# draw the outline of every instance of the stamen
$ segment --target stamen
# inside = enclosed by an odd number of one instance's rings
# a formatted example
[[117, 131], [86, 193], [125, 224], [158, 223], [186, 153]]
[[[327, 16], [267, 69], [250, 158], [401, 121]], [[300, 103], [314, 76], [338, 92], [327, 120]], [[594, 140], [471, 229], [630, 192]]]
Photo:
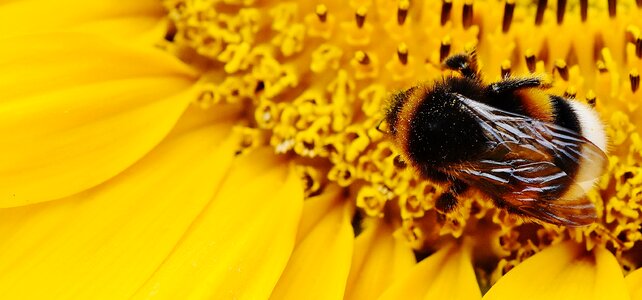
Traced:
[[379, 69], [378, 65], [378, 61], [376, 53], [372, 56], [363, 51], [357, 51], [354, 56], [353, 62], [349, 63], [355, 68], [355, 78], [357, 79], [374, 78], [378, 76]]
[[530, 48], [525, 51], [525, 58], [527, 67], [530, 73], [534, 73], [536, 69], [536, 59], [535, 55], [531, 49]]
[[635, 41], [635, 49], [636, 55], [638, 58], [642, 58], [642, 37], [637, 37], [637, 38]]
[[588, 104], [592, 107], [595, 107], [596, 105], [596, 97], [595, 93], [591, 90], [589, 90], [586, 95], [586, 99], [587, 103]]
[[401, 158], [402, 157], [398, 155], [394, 157], [393, 161], [393, 165], [398, 169], [405, 169], [407, 166], [406, 162]]
[[356, 24], [358, 28], [362, 28], [365, 22], [367, 12], [367, 8], [363, 6], [356, 10], [355, 16]]
[[608, 6], [609, 16], [610, 18], [614, 18], [616, 17], [616, 13], [617, 1], [615, 0], [608, 0]]
[[574, 99], [576, 97], [577, 93], [577, 92], [574, 86], [569, 86], [566, 91], [565, 91], [563, 96], [566, 98], [570, 98]]
[[563, 22], [566, 8], [567, 0], [558, 0], [557, 9], [557, 24], [562, 24]]
[[345, 187], [349, 186], [355, 179], [355, 170], [353, 165], [343, 162], [333, 166], [333, 167], [328, 174], [328, 178], [333, 181], [337, 182], [340, 186]]
[[207, 108], [216, 103], [220, 101], [220, 96], [216, 94], [214, 90], [215, 89], [213, 86], [209, 86], [203, 90], [199, 95], [196, 100], [196, 102], [199, 106], [203, 108]]
[[630, 71], [629, 76], [631, 88], [631, 90], [633, 93], [637, 92], [640, 86], [640, 75], [637, 69], [634, 69]]
[[559, 59], [555, 61], [555, 68], [560, 75], [563, 80], [567, 81], [568, 79], [569, 74], [568, 71], [568, 67], [566, 63], [563, 59]]
[[397, 55], [399, 60], [401, 64], [406, 65], [408, 61], [408, 49], [406, 44], [404, 43], [402, 43], [398, 46], [397, 51]]
[[363, 51], [357, 51], [355, 54], [355, 58], [359, 64], [363, 65], [367, 65], [370, 64], [370, 59], [368, 55]]
[[401, 0], [399, 3], [398, 7], [397, 16], [397, 22], [400, 26], [404, 24], [407, 16], [410, 3], [409, 0]]
[[440, 47], [440, 62], [442, 62], [449, 56], [451, 48], [451, 40], [450, 36], [447, 36], [442, 39]]
[[273, 128], [276, 122], [276, 117], [279, 113], [276, 106], [273, 102], [266, 100], [261, 100], [255, 112], [255, 120], [260, 129], [269, 129]]
[[442, 1], [441, 18], [441, 22], [440, 22], [442, 26], [450, 19], [450, 16], [452, 8], [452, 0], [444, 0]]
[[546, 10], [548, 0], [538, 0], [536, 14], [535, 25], [539, 26], [540, 25], [542, 24], [543, 19], [545, 10]]
[[303, 166], [297, 165], [294, 169], [298, 174], [304, 184], [304, 188], [305, 196], [308, 197], [318, 194], [321, 189], [324, 177], [326, 177], [320, 171], [313, 167], [309, 166]]
[[501, 77], [504, 78], [510, 77], [511, 67], [511, 61], [507, 59], [508, 60], [504, 60], [501, 65]]
[[608, 72], [608, 70], [604, 61], [600, 60], [599, 59], [596, 63], [596, 67], [599, 73], [603, 73]]
[[167, 26], [167, 28], [166, 32], [164, 36], [164, 39], [169, 42], [173, 42], [177, 33], [177, 31], [176, 24], [173, 22], [169, 22]]
[[468, 29], [472, 24], [473, 18], [473, 0], [466, 0], [463, 7], [462, 20], [463, 27], [464, 29]]
[[257, 82], [255, 86], [254, 93], [257, 94], [261, 92], [265, 89], [265, 82], [261, 80], [257, 81]]
[[581, 21], [584, 22], [587, 20], [588, 12], [588, 0], [580, 0], [580, 7]]
[[326, 6], [322, 4], [318, 4], [315, 9], [315, 13], [317, 16], [320, 22], [326, 22], [327, 18], [327, 14], [328, 10]]
[[504, 9], [503, 21], [502, 26], [502, 31], [505, 33], [509, 31], [512, 22], [515, 5], [515, 0], [507, 0]]

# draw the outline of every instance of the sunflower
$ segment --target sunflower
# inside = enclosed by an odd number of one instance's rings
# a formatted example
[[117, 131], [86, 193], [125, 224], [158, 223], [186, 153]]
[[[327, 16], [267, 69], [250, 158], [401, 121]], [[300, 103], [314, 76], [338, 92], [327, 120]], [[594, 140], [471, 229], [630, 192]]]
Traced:
[[[640, 135], [640, 74], [642, 63], [642, 1], [632, 1], [436, 1], [381, 0], [319, 1], [193, 0], [85, 1], [9, 0], [0, 4], [0, 22], [4, 29], [0, 51], [0, 147], [0, 290], [7, 299], [44, 298], [386, 299], [476, 299], [549, 298], [642, 299], [642, 168], [642, 139]], [[526, 222], [495, 207], [482, 194], [471, 194], [456, 214], [438, 214], [433, 203], [444, 188], [420, 178], [397, 159], [397, 150], [376, 128], [391, 92], [443, 76], [441, 61], [449, 55], [475, 48], [487, 82], [506, 76], [546, 73], [552, 80], [551, 92], [591, 104], [604, 120], [611, 144], [608, 169], [588, 196], [597, 207], [598, 222], [578, 229]]]

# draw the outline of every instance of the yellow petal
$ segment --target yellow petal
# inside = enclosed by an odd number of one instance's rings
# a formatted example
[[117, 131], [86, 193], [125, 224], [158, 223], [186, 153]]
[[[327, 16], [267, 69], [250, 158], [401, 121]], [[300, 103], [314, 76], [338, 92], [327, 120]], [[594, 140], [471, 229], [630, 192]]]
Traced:
[[19, 1], [10, 1], [0, 5], [0, 27], [11, 30], [3, 30], [0, 34], [0, 38], [10, 36], [70, 30], [86, 32], [122, 39], [127, 39], [139, 36], [156, 27], [164, 15], [164, 11], [160, 1], [152, 0], [121, 1], [105, 0], [84, 1], [80, 0], [61, 0], [57, 1], [43, 0], [23, 0]]
[[174, 251], [154, 275], [138, 293], [137, 297], [145, 298], [150, 297], [173, 299], [185, 298], [208, 299], [264, 299], [268, 297], [286, 263], [293, 248], [303, 201], [303, 191], [301, 182], [295, 172], [289, 172], [287, 164], [283, 161], [275, 158], [272, 150], [258, 152], [242, 159], [236, 163], [209, 206], [194, 222]]
[[339, 201], [340, 190], [334, 189], [325, 192], [320, 196], [305, 201], [305, 207], [318, 205], [319, 201], [332, 203], [330, 210], [322, 214], [322, 218], [318, 219], [313, 215], [319, 215], [319, 211], [305, 209], [302, 218], [303, 223], [308, 217], [319, 220], [298, 243], [270, 298], [271, 299], [343, 299], [347, 279], [352, 255], [354, 234], [351, 225], [350, 210], [346, 203]]
[[334, 207], [335, 209], [339, 198], [339, 193], [342, 191], [336, 186], [331, 186], [324, 191], [322, 195], [308, 199], [307, 199], [303, 208], [303, 216], [298, 227], [296, 243], [298, 246], [318, 224]]
[[626, 276], [625, 280], [632, 299], [635, 300], [641, 300], [642, 298], [642, 268], [633, 272]]
[[384, 290], [396, 279], [410, 270], [416, 263], [413, 252], [406, 242], [398, 240], [393, 237], [393, 232], [389, 225], [377, 220], [377, 222], [366, 227], [362, 233], [356, 238], [351, 268], [347, 283], [345, 299], [377, 299]]
[[464, 245], [458, 246], [451, 245], [442, 249], [428, 257], [416, 265], [404, 276], [395, 281], [390, 288], [387, 289], [379, 299], [481, 299], [481, 292], [478, 286], [473, 268], [468, 246], [465, 242]]
[[168, 55], [156, 50], [118, 45], [100, 39], [79, 34], [57, 34], [4, 39], [8, 46], [0, 48], [0, 133], [2, 137], [0, 144], [0, 206], [5, 207], [22, 205], [65, 197], [99, 184], [125, 169], [149, 151], [169, 132], [194, 96], [192, 88], [194, 80], [190, 70]]
[[237, 143], [231, 139], [221, 142], [230, 130], [229, 123], [193, 130], [166, 140], [143, 159], [115, 178], [95, 188], [66, 199], [34, 205], [0, 210], [0, 288], [3, 299], [97, 299], [123, 299], [131, 297], [152, 275], [173, 251], [197, 218], [203, 213], [228, 169]]
[[620, 268], [614, 256], [608, 251], [602, 248], [596, 248], [592, 253], [586, 253], [581, 246], [569, 241], [548, 248], [528, 259], [510, 271], [495, 284], [484, 297], [484, 299], [515, 299], [516, 295], [524, 299], [629, 299], [628, 291]]

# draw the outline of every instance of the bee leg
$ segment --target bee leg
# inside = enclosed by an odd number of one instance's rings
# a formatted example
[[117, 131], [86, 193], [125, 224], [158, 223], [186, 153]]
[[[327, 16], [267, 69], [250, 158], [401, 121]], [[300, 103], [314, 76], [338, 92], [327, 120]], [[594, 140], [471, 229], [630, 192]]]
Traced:
[[545, 82], [542, 78], [536, 77], [525, 77], [523, 78], [507, 78], [499, 82], [493, 83], [489, 85], [488, 89], [489, 93], [496, 95], [499, 94], [511, 93], [518, 90], [522, 89], [535, 88], [546, 88], [550, 87], [550, 83]]
[[474, 51], [469, 53], [465, 53], [457, 54], [450, 56], [444, 60], [443, 65], [448, 69], [454, 70], [460, 72], [464, 76], [473, 79], [477, 79], [480, 77], [479, 74], [477, 60], [476, 52]]
[[461, 181], [457, 180], [452, 183], [448, 191], [441, 194], [436, 200], [435, 207], [439, 212], [444, 213], [448, 213], [452, 211], [457, 207], [458, 203], [457, 196], [468, 189], [468, 185]]

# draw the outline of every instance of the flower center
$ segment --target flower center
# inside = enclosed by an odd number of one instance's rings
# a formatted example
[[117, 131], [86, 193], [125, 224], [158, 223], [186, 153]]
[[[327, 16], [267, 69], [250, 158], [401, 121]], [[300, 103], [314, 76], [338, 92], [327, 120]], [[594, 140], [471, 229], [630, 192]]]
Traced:
[[[268, 143], [277, 154], [292, 153], [305, 186], [307, 196], [320, 194], [326, 186], [335, 184], [346, 188], [346, 201], [353, 201], [360, 217], [375, 218], [394, 224], [418, 252], [426, 251], [442, 240], [470, 236], [492, 251], [494, 258], [483, 266], [488, 277], [499, 276], [532, 254], [554, 243], [570, 239], [586, 245], [587, 249], [603, 244], [616, 254], [625, 270], [641, 265], [642, 258], [634, 251], [642, 246], [641, 214], [642, 210], [642, 141], [638, 131], [640, 108], [640, 70], [642, 66], [642, 35], [639, 27], [640, 1], [579, 2], [571, 4], [566, 1], [451, 1], [394, 1], [372, 0], [329, 1], [314, 6], [306, 1], [294, 2], [239, 0], [165, 0], [173, 37], [168, 49], [184, 60], [203, 70], [203, 92], [196, 102], [204, 107], [226, 103], [244, 106], [247, 110], [242, 149]], [[399, 158], [399, 152], [377, 127], [383, 116], [383, 106], [393, 92], [443, 77], [441, 63], [447, 56], [473, 48], [477, 50], [484, 79], [489, 82], [508, 76], [525, 76], [532, 73], [548, 73], [553, 79], [552, 93], [588, 103], [597, 110], [605, 122], [611, 146], [608, 171], [587, 195], [597, 208], [599, 221], [589, 226], [573, 228], [527, 222], [496, 207], [482, 193], [468, 193], [455, 213], [441, 214], [435, 208], [435, 201], [445, 188], [421, 178]]]

